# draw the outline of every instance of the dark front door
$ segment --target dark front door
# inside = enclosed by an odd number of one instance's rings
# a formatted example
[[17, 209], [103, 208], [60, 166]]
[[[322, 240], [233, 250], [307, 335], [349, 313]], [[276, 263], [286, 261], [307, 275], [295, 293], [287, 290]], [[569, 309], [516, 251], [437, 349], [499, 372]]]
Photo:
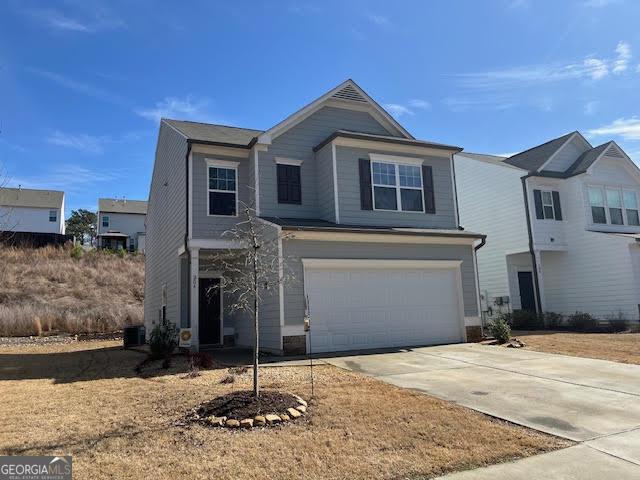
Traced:
[[534, 311], [536, 310], [535, 301], [533, 281], [533, 273], [531, 272], [522, 271], [518, 273], [519, 290], [522, 310]]
[[221, 344], [221, 303], [220, 278], [199, 278], [199, 344]]

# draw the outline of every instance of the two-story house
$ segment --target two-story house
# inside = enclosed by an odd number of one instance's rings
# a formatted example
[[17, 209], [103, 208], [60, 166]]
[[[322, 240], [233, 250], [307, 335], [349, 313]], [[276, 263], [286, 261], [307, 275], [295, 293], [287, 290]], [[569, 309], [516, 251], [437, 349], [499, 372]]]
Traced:
[[[461, 148], [416, 139], [350, 79], [265, 131], [166, 119], [161, 121], [147, 216], [145, 323], [149, 332], [162, 316], [184, 328], [191, 328], [194, 348], [231, 341], [238, 345], [251, 345], [253, 340], [251, 317], [240, 312], [232, 315], [223, 308], [229, 301], [219, 282], [226, 272], [206, 268], [212, 252], [239, 246], [221, 234], [242, 219], [239, 202], [252, 205], [277, 242], [282, 266], [293, 272], [293, 281], [263, 296], [260, 319], [260, 348], [277, 353], [315, 352], [460, 342], [480, 336], [479, 299], [476, 281], [475, 252], [485, 237], [459, 228], [452, 156]], [[311, 335], [304, 332], [305, 304], [311, 315]]]
[[64, 192], [60, 191], [32, 189], [0, 187], [0, 231], [65, 234], [64, 207]]
[[147, 202], [139, 200], [100, 198], [98, 202], [97, 223], [97, 248], [122, 249], [130, 251], [139, 251], [145, 253], [145, 223], [147, 211]]
[[490, 315], [498, 311], [520, 309], [571, 314], [577, 311], [589, 313], [602, 320], [621, 314], [630, 321], [638, 319], [640, 300], [640, 222], [639, 214], [640, 170], [613, 140], [594, 148], [579, 132], [573, 132], [507, 158], [463, 152], [455, 155], [455, 164], [461, 223], [470, 229], [479, 228], [488, 235], [487, 245], [477, 256], [483, 311]]

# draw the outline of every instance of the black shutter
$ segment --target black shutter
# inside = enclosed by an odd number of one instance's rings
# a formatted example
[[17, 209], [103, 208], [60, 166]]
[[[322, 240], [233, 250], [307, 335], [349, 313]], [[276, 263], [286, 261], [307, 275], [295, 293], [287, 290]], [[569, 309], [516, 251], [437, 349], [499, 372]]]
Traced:
[[300, 166], [293, 165], [277, 164], [277, 179], [278, 203], [301, 204], [301, 189]]
[[432, 214], [436, 213], [435, 204], [435, 200], [432, 167], [427, 165], [423, 165], [422, 168], [423, 186], [425, 206], [425, 213]]
[[371, 170], [370, 161], [367, 159], [359, 159], [359, 168], [360, 190], [361, 210], [373, 210], [373, 201], [371, 179]]
[[553, 190], [552, 195], [554, 208], [555, 216], [555, 220], [562, 220], [562, 214], [560, 202], [559, 192]]
[[532, 192], [534, 192], [534, 201], [536, 214], [536, 218], [539, 219], [544, 219], [544, 215], [543, 208], [541, 191], [536, 189]]

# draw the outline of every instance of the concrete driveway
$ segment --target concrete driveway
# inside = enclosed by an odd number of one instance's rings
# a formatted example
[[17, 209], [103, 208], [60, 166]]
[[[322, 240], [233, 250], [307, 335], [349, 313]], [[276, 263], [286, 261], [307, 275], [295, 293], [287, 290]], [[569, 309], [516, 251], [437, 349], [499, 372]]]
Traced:
[[640, 477], [640, 366], [619, 363], [474, 344], [453, 345], [417, 348], [387, 353], [362, 354], [322, 359], [333, 365], [362, 373], [398, 386], [426, 393], [505, 420], [578, 442], [574, 447], [518, 461], [448, 476], [452, 478], [509, 478], [524, 474], [526, 478], [561, 478], [566, 479], [613, 478], [617, 480]]

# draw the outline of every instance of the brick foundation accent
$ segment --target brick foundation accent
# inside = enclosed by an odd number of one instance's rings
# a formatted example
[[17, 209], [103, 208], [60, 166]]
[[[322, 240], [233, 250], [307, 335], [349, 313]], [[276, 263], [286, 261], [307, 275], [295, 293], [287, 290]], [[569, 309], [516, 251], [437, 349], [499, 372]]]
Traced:
[[283, 336], [283, 351], [284, 355], [302, 355], [306, 354], [306, 335], [297, 335], [295, 336]]
[[466, 329], [467, 342], [469, 343], [473, 343], [478, 342], [482, 340], [482, 327], [480, 326], [467, 326]]

